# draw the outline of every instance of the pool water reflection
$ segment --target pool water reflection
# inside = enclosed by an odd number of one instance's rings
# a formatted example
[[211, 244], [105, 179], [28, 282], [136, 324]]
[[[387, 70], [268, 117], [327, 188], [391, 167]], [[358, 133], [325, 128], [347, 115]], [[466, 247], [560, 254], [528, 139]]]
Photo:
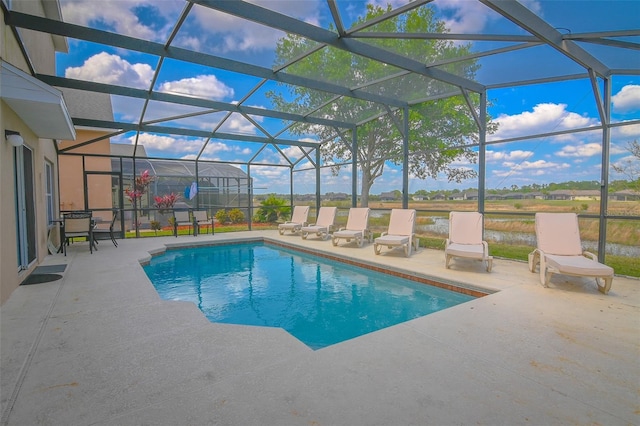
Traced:
[[262, 243], [202, 247], [168, 251], [164, 254], [153, 258], [144, 269], [161, 297], [168, 300], [193, 301], [211, 322], [216, 322], [258, 326], [281, 327], [313, 349], [318, 349], [438, 311], [473, 299], [473, 297], [319, 257]]

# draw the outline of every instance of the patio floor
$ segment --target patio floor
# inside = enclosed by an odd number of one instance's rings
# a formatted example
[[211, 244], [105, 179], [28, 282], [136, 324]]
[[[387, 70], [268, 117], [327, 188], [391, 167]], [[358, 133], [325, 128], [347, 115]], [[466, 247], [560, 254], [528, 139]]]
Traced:
[[[3, 425], [207, 425], [461, 425], [640, 424], [640, 280], [616, 276], [609, 296], [598, 293], [594, 279], [554, 276], [551, 288], [543, 288], [524, 262], [495, 259], [492, 273], [486, 273], [478, 262], [454, 261], [453, 269], [445, 270], [443, 252], [423, 248], [409, 258], [391, 251], [375, 257], [372, 245], [335, 247], [329, 242], [280, 234], [275, 231], [122, 240], [117, 248], [104, 240], [92, 256], [84, 244], [73, 244], [65, 256], [49, 256], [44, 265], [68, 264], [61, 280], [19, 287], [0, 309], [0, 393]], [[209, 323], [193, 303], [161, 301], [138, 262], [166, 245], [187, 244], [255, 237], [287, 242], [310, 249], [497, 291], [467, 303], [314, 352], [283, 330]]]

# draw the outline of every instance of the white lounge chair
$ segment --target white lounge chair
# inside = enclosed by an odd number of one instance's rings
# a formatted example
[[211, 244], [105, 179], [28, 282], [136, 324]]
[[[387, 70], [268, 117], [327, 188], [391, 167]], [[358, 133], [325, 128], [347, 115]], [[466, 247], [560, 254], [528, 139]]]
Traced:
[[614, 274], [614, 269], [598, 262], [596, 255], [587, 251], [583, 251], [579, 231], [578, 216], [574, 213], [536, 213], [535, 220], [535, 226], [537, 242], [537, 248], [529, 254], [529, 269], [533, 273], [539, 264], [540, 280], [542, 285], [548, 288], [551, 275], [555, 273], [566, 275], [595, 277], [600, 292], [607, 294], [610, 290]]
[[451, 211], [449, 217], [449, 237], [445, 242], [445, 268], [450, 269], [450, 262], [454, 257], [475, 259], [484, 262], [486, 267], [487, 272], [491, 272], [493, 257], [489, 255], [488, 243], [482, 239], [483, 231], [483, 215], [478, 212], [461, 212]]
[[415, 235], [415, 226], [416, 210], [412, 209], [391, 209], [389, 225], [387, 231], [382, 233], [382, 235], [374, 240], [374, 251], [376, 255], [380, 254], [382, 246], [386, 246], [390, 249], [394, 247], [403, 247], [406, 258], [410, 256], [413, 249], [417, 250], [419, 240]]
[[301, 238], [306, 239], [309, 234], [315, 234], [319, 237], [324, 240], [328, 239], [330, 230], [334, 225], [337, 209], [337, 207], [320, 207], [316, 221], [317, 223], [301, 227]]
[[350, 208], [346, 226], [336, 231], [332, 234], [332, 244], [337, 247], [339, 239], [344, 239], [348, 242], [355, 240], [358, 246], [362, 247], [365, 239], [371, 242], [371, 235], [368, 226], [368, 221], [370, 210], [369, 208]]
[[278, 229], [281, 236], [288, 230], [292, 233], [296, 233], [300, 231], [301, 227], [307, 225], [307, 221], [309, 210], [309, 206], [294, 206], [293, 214], [292, 215], [291, 220], [281, 224], [279, 224]]

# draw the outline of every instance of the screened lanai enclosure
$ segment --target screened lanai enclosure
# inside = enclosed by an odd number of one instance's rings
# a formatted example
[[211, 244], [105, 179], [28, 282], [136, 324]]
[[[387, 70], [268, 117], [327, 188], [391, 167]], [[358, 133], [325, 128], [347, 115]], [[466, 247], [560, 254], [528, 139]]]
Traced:
[[[180, 160], [152, 159], [139, 159], [111, 158], [112, 171], [121, 172], [124, 188], [133, 188], [136, 176], [148, 170], [151, 182], [142, 197], [138, 200], [139, 217], [134, 217], [138, 212], [134, 211], [132, 203], [124, 194], [125, 224], [139, 223], [142, 229], [147, 228], [151, 221], [158, 221], [160, 226], [169, 226], [168, 220], [171, 216], [162, 211], [163, 209], [157, 205], [156, 197], [161, 197], [172, 194], [177, 196], [176, 201], [171, 207], [172, 209], [193, 210], [206, 210], [210, 216], [219, 210], [240, 209], [246, 217], [250, 217], [248, 208], [251, 183], [247, 175], [239, 168], [226, 164], [211, 163]], [[114, 205], [118, 205], [116, 198], [122, 189], [114, 186], [113, 191]]]
[[344, 1], [259, 1], [170, 0], [159, 2], [109, 2], [109, 15], [90, 2], [61, 1], [63, 22], [9, 11], [6, 22], [18, 31], [38, 31], [63, 36], [69, 41], [69, 53], [58, 55], [58, 75], [33, 74], [40, 80], [55, 87], [111, 97], [112, 117], [96, 116], [89, 107], [72, 114], [74, 126], [99, 132], [72, 146], [60, 144], [59, 155], [96, 155], [83, 151], [106, 140], [146, 148], [149, 159], [136, 158], [136, 148], [128, 159], [112, 159], [112, 168], [121, 167], [125, 180], [149, 168], [158, 176], [153, 193], [183, 192], [196, 179], [199, 187], [198, 196], [186, 204], [211, 210], [229, 206], [244, 208], [248, 214], [260, 203], [255, 194], [278, 193], [293, 205], [304, 196], [316, 208], [332, 198], [326, 194], [346, 194], [348, 205], [366, 204], [376, 210], [379, 193], [397, 191], [396, 206], [416, 208], [424, 215], [458, 209], [477, 210], [498, 221], [511, 218], [530, 223], [537, 210], [576, 211], [589, 227], [601, 261], [613, 244], [638, 245], [640, 216], [640, 161], [637, 142], [640, 131], [640, 51], [639, 3], [630, 1], [538, 1], [486, 0], [455, 2], [440, 0], [393, 1], [388, 4]]

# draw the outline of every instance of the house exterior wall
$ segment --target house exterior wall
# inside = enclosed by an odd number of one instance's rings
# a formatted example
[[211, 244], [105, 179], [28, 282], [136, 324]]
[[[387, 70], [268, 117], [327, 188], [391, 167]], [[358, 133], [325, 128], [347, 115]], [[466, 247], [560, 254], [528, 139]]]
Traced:
[[[90, 156], [84, 157], [77, 155], [59, 155], [60, 181], [60, 210], [85, 210], [84, 179], [84, 171], [90, 171], [111, 172], [111, 159], [107, 157], [94, 157]], [[89, 198], [88, 207], [95, 209], [113, 209], [112, 200], [111, 176], [105, 175], [103, 176], [92, 176], [88, 192]], [[68, 152], [73, 153], [110, 155], [110, 141], [106, 139], [89, 144]], [[106, 133], [90, 130], [76, 129], [76, 141], [64, 141], [60, 142], [60, 148], [65, 148], [103, 136]], [[111, 213], [103, 213], [104, 219], [111, 220]]]
[[[38, 138], [12, 109], [5, 103], [0, 101], [0, 195], [0, 221], [3, 225], [0, 229], [0, 304], [4, 303], [19, 285], [48, 254], [47, 243], [49, 228], [47, 219], [46, 200], [45, 163], [49, 162], [53, 165], [54, 181], [57, 174], [57, 155], [53, 140]], [[27, 269], [18, 270], [17, 236], [16, 223], [17, 225], [15, 186], [14, 148], [5, 141], [4, 133], [6, 129], [20, 132], [25, 145], [33, 151], [33, 173], [35, 209], [36, 258]], [[31, 31], [20, 31], [20, 35], [30, 58], [37, 72], [55, 74], [55, 53], [51, 36]], [[0, 39], [0, 59], [30, 74], [29, 67], [11, 28], [5, 25], [3, 20]], [[13, 0], [11, 3], [14, 10], [37, 15], [44, 16], [41, 2], [29, 0]], [[54, 206], [58, 206], [57, 191], [54, 191]]]

